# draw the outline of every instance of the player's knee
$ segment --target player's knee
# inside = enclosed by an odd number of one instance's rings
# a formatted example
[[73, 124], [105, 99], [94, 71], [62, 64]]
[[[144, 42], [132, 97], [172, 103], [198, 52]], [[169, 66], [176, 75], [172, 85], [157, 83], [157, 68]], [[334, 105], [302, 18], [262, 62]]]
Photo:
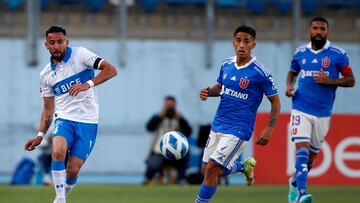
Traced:
[[67, 176], [71, 178], [77, 177], [80, 170], [80, 167], [76, 166], [70, 166], [70, 167], [68, 166], [66, 170], [67, 172]]
[[217, 177], [221, 176], [221, 167], [211, 161], [208, 161], [210, 162], [206, 165], [205, 170], [205, 178], [208, 177]]
[[58, 149], [54, 148], [53, 149], [52, 154], [52, 158], [53, 160], [62, 161], [60, 160], [65, 160], [66, 152], [66, 150], [65, 149], [57, 148]]

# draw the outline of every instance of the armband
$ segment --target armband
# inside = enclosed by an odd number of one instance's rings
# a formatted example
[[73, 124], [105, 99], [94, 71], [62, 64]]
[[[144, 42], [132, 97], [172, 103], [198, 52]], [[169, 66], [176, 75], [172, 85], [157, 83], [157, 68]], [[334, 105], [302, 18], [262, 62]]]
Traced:
[[91, 80], [89, 80], [85, 83], [88, 83], [90, 87], [90, 88], [95, 86], [94, 82]]
[[42, 139], [45, 135], [45, 133], [44, 133], [40, 131], [39, 131], [37, 135], [38, 136], [42, 137]]

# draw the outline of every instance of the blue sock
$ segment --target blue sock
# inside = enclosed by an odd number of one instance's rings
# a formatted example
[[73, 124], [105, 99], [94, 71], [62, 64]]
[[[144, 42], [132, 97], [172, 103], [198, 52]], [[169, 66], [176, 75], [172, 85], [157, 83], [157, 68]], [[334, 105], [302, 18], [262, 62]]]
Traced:
[[296, 170], [295, 176], [297, 185], [299, 192], [299, 198], [304, 195], [307, 194], [307, 185], [308, 167], [307, 165], [309, 157], [309, 152], [307, 148], [303, 147], [299, 149], [298, 149], [296, 153], [296, 162], [295, 166]]
[[200, 187], [200, 189], [197, 198], [196, 197], [195, 203], [208, 203], [211, 199], [215, 193], [217, 188], [217, 187], [208, 186], [203, 183]]
[[66, 184], [69, 185], [75, 185], [77, 181], [78, 176], [74, 177], [76, 178], [72, 178], [66, 177]]
[[51, 170], [54, 171], [60, 171], [65, 170], [65, 162], [63, 161], [54, 161], [54, 159], [51, 163]]
[[[297, 177], [293, 176], [291, 182], [292, 186], [297, 187], [296, 178]], [[308, 168], [308, 173], [309, 173], [312, 167], [313, 166], [308, 164], [307, 166]]]
[[228, 169], [225, 167], [222, 168], [222, 176], [226, 176], [232, 174], [240, 172], [244, 172], [244, 166], [243, 162], [239, 161], [235, 161], [233, 167], [230, 169]]

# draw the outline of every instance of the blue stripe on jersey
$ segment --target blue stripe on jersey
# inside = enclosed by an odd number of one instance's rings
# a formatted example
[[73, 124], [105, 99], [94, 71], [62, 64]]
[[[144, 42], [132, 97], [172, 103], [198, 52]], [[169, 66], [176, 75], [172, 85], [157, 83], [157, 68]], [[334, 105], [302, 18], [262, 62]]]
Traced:
[[71, 86], [75, 84], [81, 84], [86, 83], [86, 82], [94, 77], [94, 70], [90, 69], [86, 69], [82, 71], [63, 80], [58, 82], [53, 86], [52, 87], [53, 91], [55, 94], [55, 96], [60, 96], [60, 95], [68, 93], [68, 90], [69, 92]]

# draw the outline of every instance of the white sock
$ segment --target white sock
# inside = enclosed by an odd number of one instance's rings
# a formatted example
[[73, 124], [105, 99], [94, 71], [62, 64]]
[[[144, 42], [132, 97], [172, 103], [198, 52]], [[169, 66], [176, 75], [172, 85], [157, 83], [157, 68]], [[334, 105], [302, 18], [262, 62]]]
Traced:
[[65, 184], [66, 174], [65, 170], [62, 170], [58, 171], [52, 170], [52, 174], [54, 187], [55, 189], [57, 202], [66, 203], [65, 198]]

